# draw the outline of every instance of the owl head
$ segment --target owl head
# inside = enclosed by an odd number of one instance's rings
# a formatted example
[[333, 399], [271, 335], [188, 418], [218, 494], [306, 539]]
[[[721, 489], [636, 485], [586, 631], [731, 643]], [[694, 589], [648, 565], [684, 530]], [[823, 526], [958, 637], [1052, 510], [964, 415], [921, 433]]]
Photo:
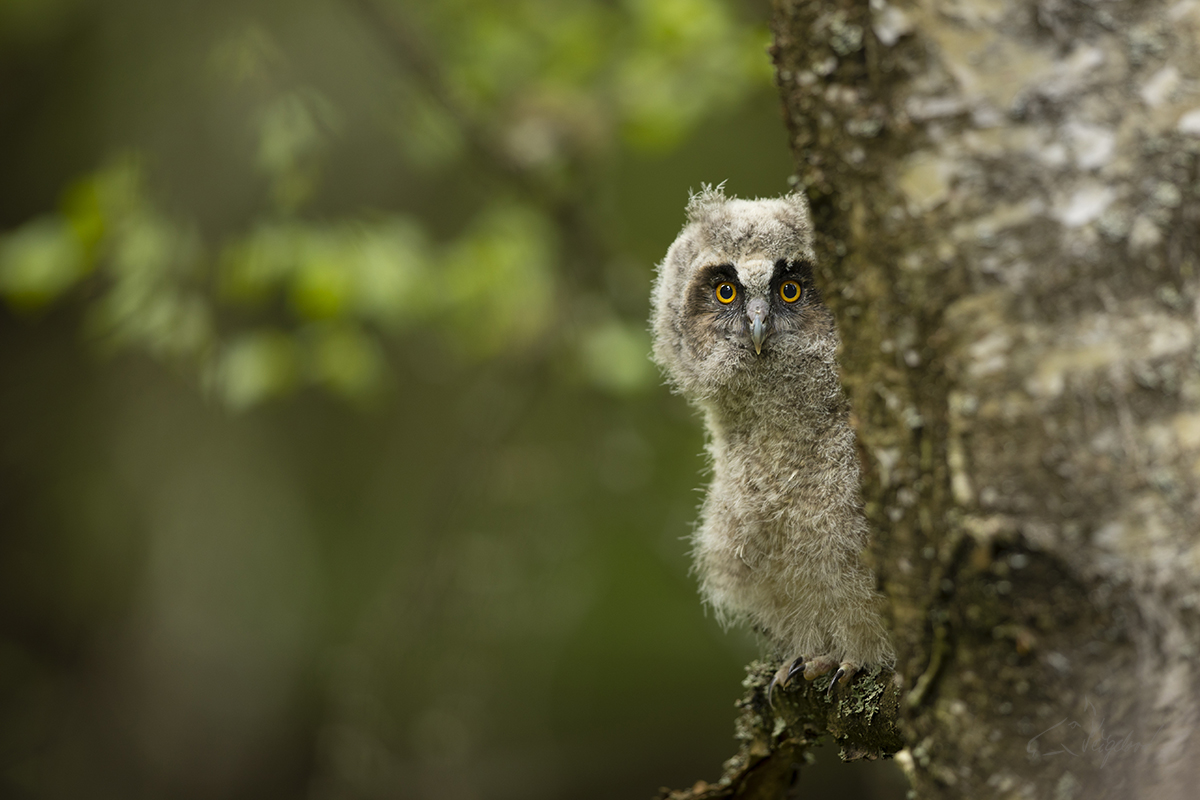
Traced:
[[798, 193], [775, 199], [744, 200], [726, 197], [720, 187], [707, 187], [690, 198], [687, 223], [660, 265], [652, 296], [654, 357], [674, 385], [684, 393], [704, 400], [727, 392], [741, 393], [788, 378], [815, 357], [828, 362], [836, 357], [837, 339], [832, 317], [822, 303], [812, 277], [813, 254], [811, 222], [806, 200]]

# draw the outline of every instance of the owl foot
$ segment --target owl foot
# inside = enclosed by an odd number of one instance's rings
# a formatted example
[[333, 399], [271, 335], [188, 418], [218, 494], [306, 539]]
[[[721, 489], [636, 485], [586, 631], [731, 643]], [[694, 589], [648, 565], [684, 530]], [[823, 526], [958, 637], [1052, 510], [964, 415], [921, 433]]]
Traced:
[[861, 668], [857, 665], [849, 661], [843, 661], [838, 667], [826, 691], [827, 696], [831, 695], [835, 686], [839, 684], [847, 684]]
[[859, 665], [850, 661], [843, 661], [839, 664], [835, 657], [829, 654], [813, 657], [799, 656], [784, 661], [772, 678], [767, 691], [768, 702], [773, 708], [773, 692], [776, 686], [785, 689], [797, 675], [802, 675], [806, 681], [811, 681], [836, 669], [826, 692], [827, 697], [831, 695], [835, 686], [849, 683], [860, 669]]
[[784, 661], [773, 677], [768, 687], [768, 702], [773, 708], [773, 701], [772, 696], [775, 686], [778, 685], [782, 688], [786, 688], [790, 683], [793, 677], [803, 672], [805, 663], [805, 656], [799, 656], [793, 659]]
[[830, 655], [822, 655], [805, 659], [804, 669], [803, 673], [805, 680], [812, 681], [821, 676], [831, 671], [838, 663], [836, 659]]
[[768, 687], [768, 702], [773, 708], [773, 691], [775, 687], [786, 688], [797, 675], [803, 675], [805, 680], [811, 681], [836, 669], [832, 679], [826, 691], [827, 696], [832, 694], [835, 685], [848, 683], [859, 670], [860, 666], [850, 661], [843, 661], [839, 664], [836, 658], [830, 655], [812, 657], [798, 656], [783, 662], [773, 677]]

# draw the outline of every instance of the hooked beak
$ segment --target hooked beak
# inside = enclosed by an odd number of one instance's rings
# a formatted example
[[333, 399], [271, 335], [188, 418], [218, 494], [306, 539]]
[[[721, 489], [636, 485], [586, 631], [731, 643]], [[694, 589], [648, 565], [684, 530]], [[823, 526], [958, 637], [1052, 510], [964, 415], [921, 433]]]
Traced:
[[751, 340], [754, 346], [756, 354], [761, 355], [762, 344], [766, 336], [765, 322], [769, 309], [768, 303], [762, 298], [754, 298], [747, 304], [746, 311], [750, 324]]

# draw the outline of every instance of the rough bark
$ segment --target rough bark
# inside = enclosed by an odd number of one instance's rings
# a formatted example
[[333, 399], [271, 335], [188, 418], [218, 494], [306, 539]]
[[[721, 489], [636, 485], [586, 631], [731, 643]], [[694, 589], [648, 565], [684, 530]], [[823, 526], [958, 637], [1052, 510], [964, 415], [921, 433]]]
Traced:
[[[891, 605], [898, 652], [896, 724], [905, 746], [898, 754], [920, 797], [1191, 797], [1200, 781], [1196, 656], [1200, 635], [1200, 409], [1197, 220], [1200, 216], [1200, 3], [1117, 0], [911, 0], [776, 0], [773, 49], [800, 186], [808, 192], [816, 216], [824, 287], [846, 342], [842, 360], [866, 465], [865, 494], [874, 529], [873, 562]], [[787, 757], [811, 732], [785, 715], [759, 728], [776, 731], [761, 762]]]

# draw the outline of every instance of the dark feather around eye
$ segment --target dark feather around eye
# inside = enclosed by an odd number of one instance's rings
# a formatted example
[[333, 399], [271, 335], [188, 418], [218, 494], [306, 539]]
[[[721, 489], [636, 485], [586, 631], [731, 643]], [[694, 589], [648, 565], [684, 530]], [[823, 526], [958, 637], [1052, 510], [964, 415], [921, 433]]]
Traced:
[[812, 265], [808, 262], [800, 259], [794, 260], [780, 259], [775, 264], [773, 275], [773, 282], [781, 282], [788, 279], [797, 280], [804, 287], [811, 285], [813, 276]]
[[776, 262], [772, 280], [772, 289], [774, 293], [778, 294], [781, 285], [787, 281], [795, 281], [800, 284], [803, 294], [796, 306], [806, 306], [814, 302], [819, 302], [821, 296], [814, 285], [812, 266], [809, 262], [802, 260], [792, 260], [781, 259]]
[[694, 283], [705, 283], [713, 288], [722, 282], [729, 282], [741, 289], [736, 270], [731, 264], [720, 264], [703, 267], [698, 273]]
[[[740, 308], [743, 295], [743, 288], [738, 280], [735, 268], [730, 264], [715, 264], [698, 269], [695, 276], [688, 285], [684, 308], [685, 316], [706, 315], [716, 312], [722, 315], [734, 314], [734, 309]], [[715, 292], [721, 283], [731, 283], [735, 289], [735, 297], [728, 304], [723, 304], [718, 301]]]

